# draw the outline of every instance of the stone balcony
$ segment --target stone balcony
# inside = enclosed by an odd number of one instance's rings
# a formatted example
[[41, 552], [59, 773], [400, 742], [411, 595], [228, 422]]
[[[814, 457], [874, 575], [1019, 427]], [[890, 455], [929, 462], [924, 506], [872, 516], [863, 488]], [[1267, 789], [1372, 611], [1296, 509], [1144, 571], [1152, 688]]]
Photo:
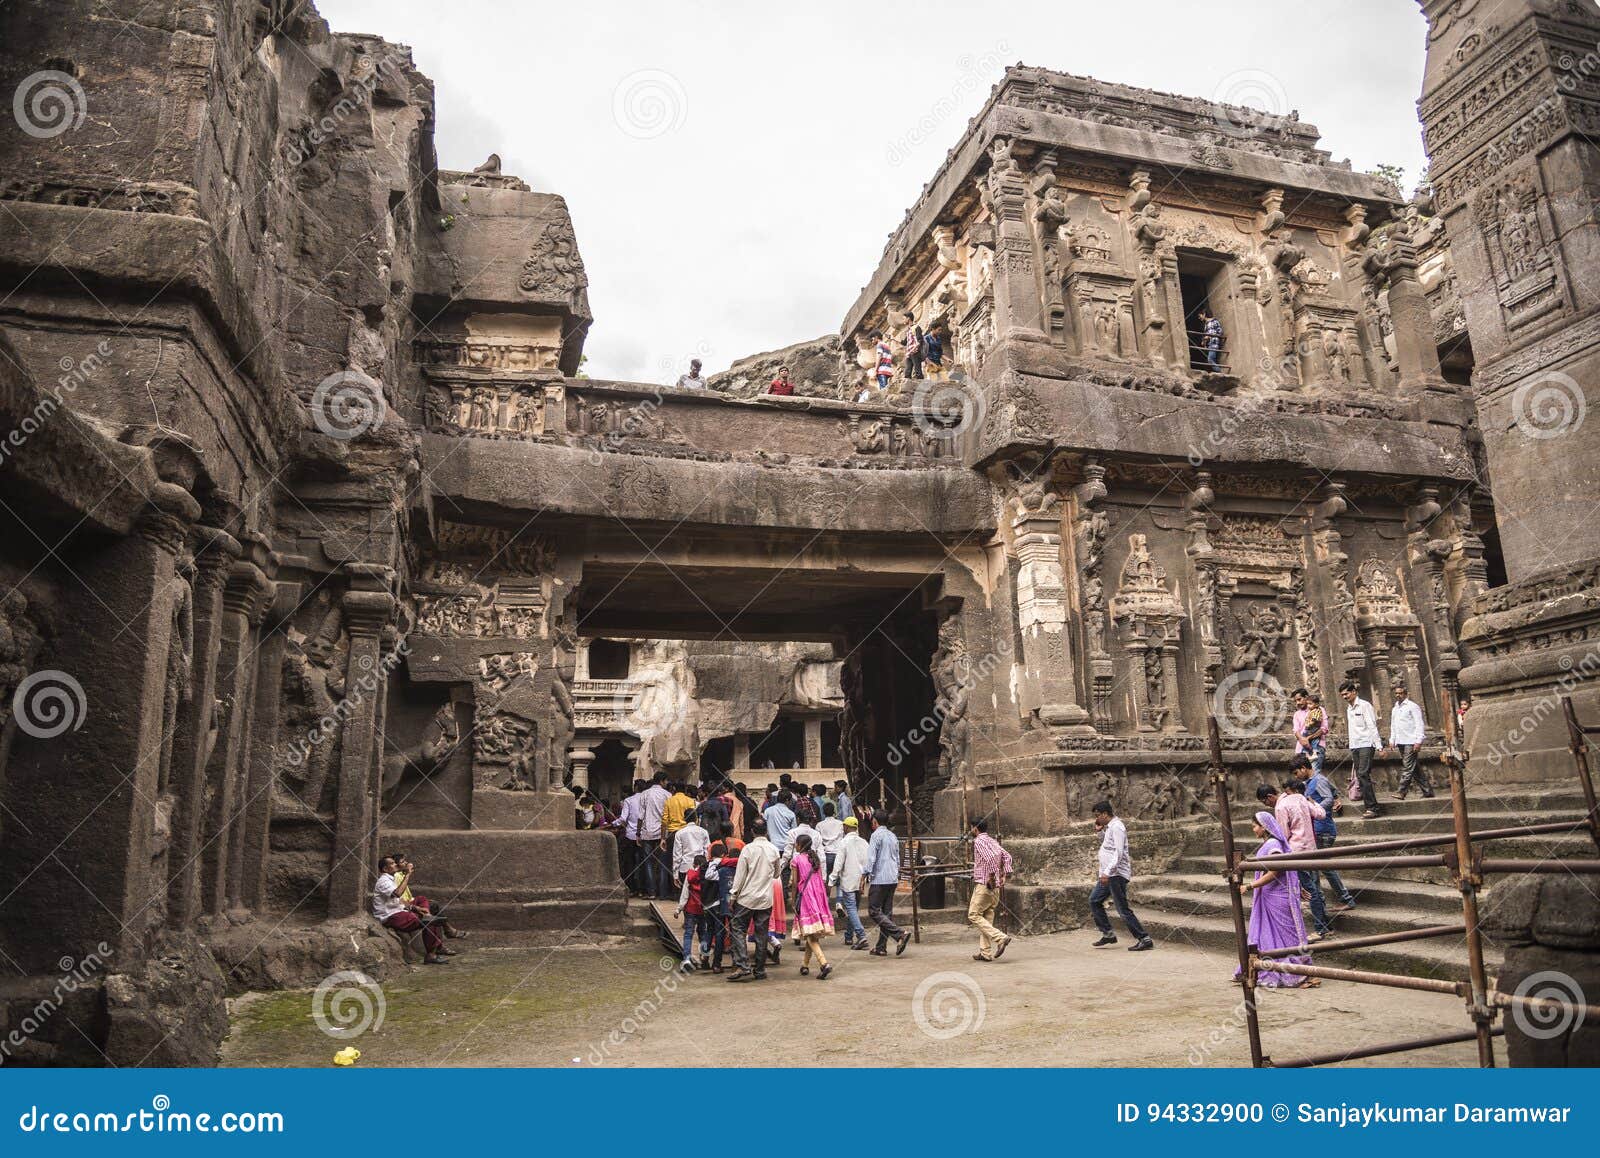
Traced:
[[581, 731], [637, 732], [635, 716], [644, 690], [649, 686], [647, 681], [631, 679], [602, 679], [580, 678], [573, 681], [571, 690], [574, 702], [574, 727]]

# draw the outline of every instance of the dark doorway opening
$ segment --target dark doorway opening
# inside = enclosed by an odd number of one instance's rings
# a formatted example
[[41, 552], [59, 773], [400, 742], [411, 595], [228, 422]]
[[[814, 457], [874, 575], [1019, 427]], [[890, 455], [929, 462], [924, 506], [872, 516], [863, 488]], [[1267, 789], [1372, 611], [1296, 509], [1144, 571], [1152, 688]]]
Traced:
[[1484, 545], [1484, 559], [1488, 584], [1491, 588], [1506, 585], [1508, 580], [1502, 546], [1497, 528], [1490, 527], [1482, 531], [1480, 535]]
[[631, 673], [631, 646], [628, 642], [606, 639], [593, 639], [588, 648], [589, 679], [627, 679]]
[[[1223, 261], [1195, 252], [1179, 251], [1178, 260], [1179, 285], [1184, 313], [1184, 328], [1190, 369], [1197, 372], [1228, 371], [1229, 361], [1228, 357], [1230, 320], [1228, 307], [1229, 297], [1226, 284], [1227, 265]], [[1223, 324], [1215, 369], [1210, 365], [1205, 334], [1206, 315], [1214, 316]]]
[[633, 763], [631, 753], [621, 741], [609, 736], [594, 748], [595, 757], [590, 767], [589, 780], [591, 793], [606, 802], [613, 813], [620, 807], [620, 802], [632, 793]]

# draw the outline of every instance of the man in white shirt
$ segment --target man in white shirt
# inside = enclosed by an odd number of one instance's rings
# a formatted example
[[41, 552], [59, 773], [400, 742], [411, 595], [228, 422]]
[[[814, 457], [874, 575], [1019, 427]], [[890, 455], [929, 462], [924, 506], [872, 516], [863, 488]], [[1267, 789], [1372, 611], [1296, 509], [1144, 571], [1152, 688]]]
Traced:
[[818, 849], [824, 859], [824, 871], [831, 874], [839, 847], [844, 837], [844, 826], [842, 820], [837, 816], [835, 802], [826, 799], [822, 805], [823, 818], [816, 826], [817, 841]]
[[675, 885], [681, 888], [684, 879], [693, 867], [696, 856], [706, 854], [711, 843], [708, 830], [699, 823], [694, 814], [690, 814], [688, 821], [674, 835], [672, 849], [672, 871]]
[[1346, 680], [1339, 686], [1339, 693], [1347, 705], [1347, 740], [1353, 763], [1353, 772], [1360, 789], [1364, 806], [1363, 818], [1374, 819], [1380, 815], [1376, 791], [1372, 782], [1371, 769], [1374, 755], [1383, 746], [1372, 704], [1359, 696], [1357, 685], [1352, 681]]
[[1414, 779], [1419, 790], [1424, 798], [1432, 798], [1435, 794], [1419, 764], [1417, 752], [1426, 739], [1426, 726], [1420, 704], [1409, 699], [1407, 688], [1401, 683], [1393, 687], [1394, 703], [1391, 712], [1389, 740], [1389, 749], [1399, 753], [1402, 760], [1402, 770], [1399, 782], [1398, 795], [1400, 801], [1405, 799]]
[[1098, 854], [1098, 881], [1090, 896], [1091, 915], [1101, 935], [1093, 947], [1109, 946], [1118, 942], [1105, 909], [1105, 901], [1110, 898], [1135, 941], [1128, 951], [1147, 951], [1153, 949], [1153, 943], [1127, 901], [1127, 889], [1131, 876], [1131, 862], [1125, 825], [1115, 815], [1111, 804], [1104, 800], [1093, 805], [1093, 821], [1103, 837]]
[[649, 788], [641, 794], [640, 808], [639, 837], [644, 864], [646, 895], [658, 899], [671, 899], [669, 872], [663, 841], [664, 837], [664, 809], [670, 794], [665, 785], [666, 777], [665, 772], [658, 772]]
[[688, 389], [703, 390], [707, 389], [707, 383], [701, 371], [702, 363], [700, 359], [691, 359], [689, 373], [680, 376], [677, 382], [678, 389]]
[[839, 843], [828, 878], [829, 885], [836, 890], [836, 904], [840, 907], [847, 922], [845, 933], [846, 948], [861, 950], [867, 949], [867, 935], [858, 913], [859, 892], [869, 858], [870, 845], [858, 832], [859, 822], [853, 814], [842, 821], [843, 834]]
[[378, 876], [374, 887], [372, 905], [373, 915], [381, 924], [394, 929], [409, 939], [420, 932], [424, 947], [424, 964], [447, 964], [441, 934], [400, 897], [401, 889], [395, 875], [399, 867], [394, 857], [385, 856], [380, 859]]
[[[732, 915], [730, 929], [735, 970], [727, 979], [731, 982], [764, 980], [768, 953], [771, 913], [774, 901], [773, 884], [777, 878], [781, 853], [767, 838], [765, 821], [758, 819], [751, 824], [752, 838], [740, 853], [731, 890]], [[756, 945], [753, 968], [751, 964], [747, 942], [747, 931], [753, 922]]]

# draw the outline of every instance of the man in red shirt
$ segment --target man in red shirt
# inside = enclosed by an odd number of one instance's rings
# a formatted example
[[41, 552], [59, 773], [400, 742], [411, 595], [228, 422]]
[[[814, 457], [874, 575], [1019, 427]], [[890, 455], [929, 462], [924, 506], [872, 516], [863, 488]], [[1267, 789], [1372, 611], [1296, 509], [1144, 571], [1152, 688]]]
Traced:
[[781, 367], [777, 376], [769, 386], [769, 395], [792, 396], [794, 391], [789, 375], [787, 367]]

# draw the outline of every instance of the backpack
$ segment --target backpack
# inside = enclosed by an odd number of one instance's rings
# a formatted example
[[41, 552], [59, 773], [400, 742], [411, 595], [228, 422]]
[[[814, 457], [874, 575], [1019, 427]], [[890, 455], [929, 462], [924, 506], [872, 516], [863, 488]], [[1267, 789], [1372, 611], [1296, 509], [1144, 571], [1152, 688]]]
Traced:
[[716, 861], [709, 861], [702, 870], [698, 888], [703, 910], [707, 912], [715, 910], [719, 906], [721, 896], [719, 874]]

